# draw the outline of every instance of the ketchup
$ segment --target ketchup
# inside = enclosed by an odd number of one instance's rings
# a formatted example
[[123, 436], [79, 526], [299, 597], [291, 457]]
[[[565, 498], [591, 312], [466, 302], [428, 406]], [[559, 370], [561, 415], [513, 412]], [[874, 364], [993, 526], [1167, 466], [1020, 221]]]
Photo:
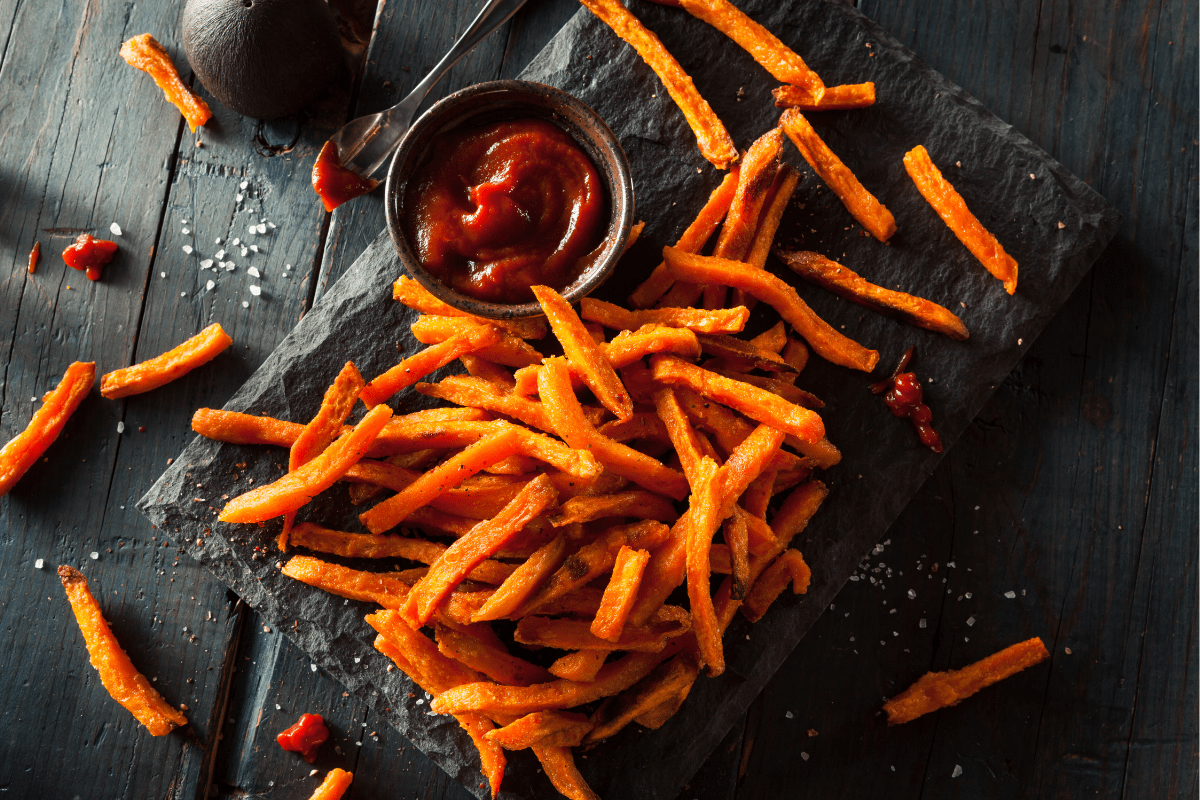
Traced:
[[378, 184], [377, 180], [363, 177], [343, 166], [337, 146], [331, 141], [327, 141], [320, 152], [312, 170], [312, 185], [317, 194], [321, 197], [326, 210], [330, 212], [343, 203], [374, 190]]
[[40, 257], [40, 242], [35, 242], [35, 243], [28, 257], [28, 274], [34, 274]]
[[300, 753], [307, 763], [315, 762], [317, 748], [328, 739], [329, 733], [321, 715], [304, 713], [294, 725], [277, 735], [277, 741], [284, 750]]
[[869, 386], [871, 393], [878, 394], [886, 392], [884, 400], [895, 416], [911, 420], [923, 445], [939, 454], [943, 449], [940, 437], [931, 425], [932, 416], [931, 411], [923, 401], [923, 392], [921, 384], [913, 372], [904, 372], [914, 353], [914, 348], [909, 346], [891, 376], [886, 380]]
[[75, 243], [63, 250], [63, 261], [69, 266], [78, 270], [84, 270], [89, 279], [95, 281], [100, 280], [102, 267], [112, 261], [118, 248], [117, 243], [111, 241], [94, 239], [90, 234], [85, 233], [78, 236]]
[[481, 300], [503, 303], [521, 303], [533, 300], [531, 286], [541, 284], [560, 289], [569, 284], [595, 255], [606, 228], [607, 202], [597, 169], [567, 133], [547, 121], [524, 119], [452, 131], [437, 140], [405, 190], [405, 226], [417, 256], [429, 273], [454, 290]]

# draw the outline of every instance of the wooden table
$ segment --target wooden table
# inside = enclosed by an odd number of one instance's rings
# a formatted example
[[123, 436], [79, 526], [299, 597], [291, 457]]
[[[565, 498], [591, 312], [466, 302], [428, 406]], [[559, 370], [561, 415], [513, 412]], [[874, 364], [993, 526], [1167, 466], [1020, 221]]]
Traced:
[[[858, 0], [863, 11], [1104, 194], [1126, 218], [1121, 231], [1075, 294], [870, 557], [865, 578], [848, 586], [680, 797], [1175, 797], [1197, 793], [1197, 28], [1194, 3]], [[190, 437], [189, 412], [200, 405], [221, 405], [384, 226], [379, 194], [325, 215], [308, 188], [308, 170], [319, 144], [347, 118], [392, 104], [413, 86], [474, 14], [479, 0], [336, 0], [358, 71], [306, 116], [269, 123], [246, 120], [214, 103], [215, 121], [194, 136], [148, 80], [116, 57], [121, 40], [151, 30], [181, 60], [178, 3], [0, 1], [0, 253], [1, 440], [16, 432], [72, 359], [96, 360], [103, 372], [156, 354], [218, 319], [238, 343], [216, 363], [154, 393], [115, 402], [89, 397], [57, 443], [0, 506], [0, 792], [47, 798], [306, 797], [316, 782], [308, 765], [278, 749], [272, 737], [304, 711], [323, 711], [335, 732], [315, 767], [354, 770], [353, 797], [465, 797], [469, 795], [394, 731], [380, 725], [292, 645], [153, 531], [133, 504]], [[188, 706], [190, 730], [154, 740], [106, 696], [90, 666], [52, 567], [78, 565], [95, 581], [113, 630], [166, 697]], [[927, 670], [958, 666], [1033, 634], [1049, 645], [1053, 661], [961, 705], [894, 731], [882, 724], [879, 703]], [[532, 0], [526, 9], [455, 68], [433, 97], [482, 80], [514, 76], [578, 7], [570, 0]], [[119, 223], [121, 255], [98, 284], [64, 267], [56, 255], [79, 231], [104, 232]], [[208, 292], [198, 263], [222, 246], [238, 267]], [[24, 264], [35, 239], [43, 243], [43, 266], [29, 277]], [[260, 219], [275, 224], [265, 236], [246, 233]]]

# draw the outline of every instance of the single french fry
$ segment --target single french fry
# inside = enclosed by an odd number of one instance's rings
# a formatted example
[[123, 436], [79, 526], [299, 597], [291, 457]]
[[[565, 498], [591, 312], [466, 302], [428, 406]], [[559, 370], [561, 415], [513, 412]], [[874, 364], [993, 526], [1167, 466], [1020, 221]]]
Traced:
[[771, 352], [779, 355], [786, 344], [787, 340], [786, 329], [782, 320], [763, 333], [751, 339], [749, 343], [757, 348]]
[[482, 379], [487, 381], [500, 391], [511, 392], [515, 387], [515, 380], [512, 372], [502, 366], [473, 354], [465, 354], [459, 359], [472, 377]]
[[750, 485], [742, 496], [740, 504], [750, 515], [765, 519], [767, 509], [774, 492], [774, 485], [779, 471], [772, 468], [767, 468]]
[[448, 535], [456, 537], [463, 536], [481, 520], [468, 518], [440, 511], [430, 506], [425, 506], [414, 511], [404, 521], [405, 525], [413, 527], [434, 535]]
[[[513, 499], [529, 479], [523, 476], [491, 475], [478, 474], [463, 481], [459, 486], [445, 489], [429, 502], [434, 508], [447, 513], [468, 518], [481, 519], [493, 516]], [[422, 476], [421, 472], [402, 468], [388, 463], [364, 459], [347, 471], [342, 478], [347, 481], [368, 483], [398, 492], [403, 491]]]
[[[576, 767], [570, 747], [561, 746], [543, 746], [539, 744], [531, 747], [552, 784], [562, 795], [570, 800], [602, 800], [588, 785]], [[589, 0], [590, 3], [598, 0]]]
[[635, 411], [629, 420], [623, 421], [614, 420], [602, 425], [598, 430], [602, 434], [615, 441], [623, 443], [635, 440], [648, 440], [669, 443], [670, 441], [667, 431], [661, 420], [656, 413], [648, 411]]
[[781, 356], [772, 351], [757, 347], [753, 342], [726, 335], [714, 335], [698, 334], [697, 338], [703, 351], [707, 354], [733, 362], [743, 362], [746, 369], [758, 369], [778, 373], [790, 373], [794, 369]]
[[[758, 622], [790, 581], [793, 585], [793, 591], [797, 594], [806, 593], [811, 575], [810, 570], [800, 553], [795, 550], [787, 550], [782, 554], [761, 574], [741, 606], [742, 613], [750, 622]], [[735, 591], [734, 598], [738, 599]]]
[[597, 672], [603, 666], [610, 651], [604, 650], [578, 650], [561, 657], [550, 666], [549, 672], [556, 677], [566, 680], [581, 682], [594, 681]]
[[632, 413], [632, 402], [620, 379], [584, 326], [580, 318], [562, 296], [549, 287], [535, 285], [532, 289], [547, 316], [554, 334], [563, 346], [565, 356], [600, 402], [619, 419], [627, 419]]
[[[541, 363], [542, 355], [521, 337], [492, 324], [492, 320], [480, 320], [486, 327], [497, 327], [500, 331], [500, 337], [498, 341], [473, 351], [478, 357], [506, 366], [516, 368]], [[429, 345], [445, 342], [464, 332], [464, 327], [479, 326], [479, 323], [470, 322], [461, 317], [422, 314], [411, 326], [411, 332], [418, 342]], [[545, 328], [544, 321], [540, 327]]]
[[549, 432], [554, 432], [548, 415], [540, 403], [519, 395], [500, 391], [487, 381], [479, 378], [457, 375], [448, 376], [438, 383], [417, 383], [415, 389], [419, 393], [465, 406], [482, 408], [514, 418], [532, 427]]
[[35, 412], [26, 428], [0, 449], [0, 496], [6, 495], [28, 470], [56, 439], [70, 417], [91, 389], [95, 375], [95, 362], [75, 362], [68, 367], [58, 386], [43, 397], [43, 405]]
[[318, 494], [331, 486], [363, 456], [391, 416], [391, 409], [385, 406], [378, 406], [367, 414], [349, 434], [343, 436], [319, 455], [295, 471], [287, 473], [273, 483], [257, 488], [230, 500], [220, 512], [219, 519], [223, 522], [261, 522], [300, 508]]
[[539, 339], [544, 337], [548, 331], [545, 321], [537, 318], [513, 319], [504, 320], [478, 317], [451, 306], [435, 296], [414, 279], [402, 275], [393, 283], [393, 299], [413, 309], [432, 316], [465, 318], [478, 324], [491, 325], [522, 339]]
[[[742, 515], [735, 515], [725, 520], [723, 530], [729, 557], [729, 573], [732, 577], [732, 598], [741, 600], [747, 596], [749, 579], [749, 551], [747, 523]], [[710, 550], [710, 571], [712, 568], [712, 558]]]
[[439, 624], [435, 629], [438, 648], [441, 653], [498, 682], [510, 685], [528, 686], [554, 679], [546, 669], [513, 655], [489, 643]]
[[621, 693], [606, 700], [591, 716], [592, 728], [583, 740], [587, 744], [592, 744], [613, 735], [640, 715], [676, 698], [680, 704], [686, 698], [698, 674], [700, 663], [695, 654], [685, 651], [658, 666], [638, 683]]
[[753, 20], [727, 0], [678, 0], [679, 5], [693, 15], [716, 28], [739, 45], [776, 79], [784, 83], [800, 86], [819, 98], [824, 90], [824, 85], [820, 78], [804, 63], [803, 59], [789, 48], [768, 30]]
[[656, 730], [660, 728], [678, 711], [690, 692], [691, 685], [687, 685], [686, 691], [681, 691], [675, 695], [668, 698], [658, 705], [644, 711], [634, 717], [634, 721], [647, 729]]
[[126, 63], [149, 74], [163, 93], [168, 102], [176, 106], [187, 121], [190, 131], [194, 133], [197, 127], [204, 125], [212, 116], [211, 110], [205, 101], [183, 81], [169, 55], [159, 42], [149, 32], [132, 37], [121, 45], [119, 53]]
[[956, 236], [990, 273], [1002, 281], [1007, 294], [1014, 294], [1017, 285], [1018, 264], [1004, 249], [999, 242], [970, 211], [962, 197], [946, 179], [934, 163], [923, 145], [919, 145], [904, 155], [903, 164], [918, 190]]
[[808, 361], [808, 349], [803, 343], [796, 339], [789, 337], [783, 349], [781, 354], [783, 358], [795, 371], [797, 375], [802, 372]]
[[566, 552], [566, 538], [560, 534], [537, 550], [519, 566], [512, 573], [496, 590], [487, 601], [472, 617], [475, 622], [506, 618], [513, 614], [545, 581], [560, 565]]
[[638, 19], [621, 4], [620, 0], [581, 0], [582, 4], [611, 28], [622, 39], [632, 46], [657, 75], [695, 133], [701, 154], [718, 169], [727, 169], [738, 157], [738, 152], [726, 129], [708, 104], [696, 90], [691, 78], [665, 48], [656, 35], [645, 28]]
[[790, 251], [778, 250], [777, 254], [791, 270], [805, 279], [859, 305], [914, 325], [943, 334], [958, 341], [968, 340], [969, 332], [961, 319], [947, 309], [931, 301], [902, 292], [891, 290], [868, 282], [848, 268], [816, 253], [804, 251]]
[[668, 388], [655, 392], [655, 401], [658, 414], [665, 426], [690, 486], [694, 492], [701, 477], [698, 466], [705, 455], [697, 435], [686, 416], [673, 390]]
[[642, 576], [650, 555], [648, 551], [631, 549], [627, 545], [620, 548], [613, 568], [613, 572], [604, 592], [600, 608], [590, 627], [591, 633], [601, 639], [616, 643], [622, 639], [622, 633], [629, 614], [636, 599]]
[[789, 138], [812, 168], [839, 198], [854, 218], [879, 241], [886, 242], [897, 231], [893, 215], [859, 182], [857, 178], [820, 138], [799, 110], [790, 107], [782, 115], [780, 123]]
[[651, 557], [643, 573], [637, 599], [627, 621], [635, 625], [643, 625], [660, 611], [669, 596], [685, 580], [687, 541], [690, 528], [690, 512], [685, 512], [670, 529], [665, 540], [651, 550]]
[[480, 523], [465, 536], [457, 540], [431, 564], [429, 573], [412, 588], [402, 611], [406, 619], [416, 627], [423, 625], [432, 617], [438, 605], [465, 577], [480, 562], [496, 553], [531, 520], [556, 501], [557, 493], [547, 476], [540, 475], [527, 484], [515, 498], [496, 516]]
[[775, 127], [758, 138], [747, 151], [743, 161], [737, 189], [714, 250], [714, 255], [736, 261], [743, 261], [753, 243], [754, 233], [765, 202], [776, 177], [783, 140], [783, 132]]
[[350, 599], [376, 603], [386, 608], [397, 609], [403, 604], [410, 587], [407, 583], [391, 575], [356, 570], [308, 556], [297, 556], [291, 557], [281, 570], [284, 575], [336, 595]]
[[645, 325], [658, 325], [687, 328], [698, 333], [736, 333], [742, 331], [749, 316], [749, 311], [743, 307], [726, 309], [666, 308], [647, 309], [630, 311], [613, 304], [591, 298], [582, 298], [581, 303], [582, 318], [598, 322], [607, 327], [619, 330], [632, 330]]
[[885, 703], [883, 707], [887, 713], [889, 725], [902, 724], [930, 712], [956, 704], [992, 684], [1048, 659], [1050, 655], [1039, 637], [1034, 638], [1011, 646], [959, 670], [926, 673], [914, 684]]
[[879, 352], [866, 348], [841, 334], [814, 313], [800, 298], [795, 289], [769, 272], [740, 263], [717, 258], [692, 255], [664, 248], [664, 259], [677, 279], [701, 283], [716, 282], [742, 289], [759, 300], [772, 305], [787, 322], [826, 360], [839, 365], [870, 372], [878, 362]]
[[772, 90], [776, 108], [796, 108], [801, 111], [846, 110], [874, 105], [876, 98], [874, 82], [859, 83], [834, 86], [825, 86], [823, 94], [818, 98], [801, 86], [785, 85]]
[[759, 218], [752, 243], [745, 258], [746, 262], [760, 269], [765, 268], [766, 258], [770, 251], [783, 216], [800, 179], [799, 173], [786, 164], [780, 167], [765, 206]]
[[114, 399], [142, 393], [155, 389], [179, 378], [214, 358], [232, 344], [232, 340], [224, 331], [219, 323], [214, 323], [199, 333], [167, 352], [138, 364], [105, 374], [101, 381], [101, 393], [105, 398]]
[[724, 659], [720, 633], [710, 587], [710, 551], [713, 537], [723, 518], [720, 513], [720, 496], [717, 465], [709, 458], [703, 457], [697, 468], [697, 484], [691, 495], [689, 509], [690, 523], [687, 536], [686, 565], [686, 583], [692, 618], [694, 636], [701, 657], [714, 678], [724, 671]]
[[437, 344], [432, 345], [402, 361], [371, 381], [361, 393], [360, 397], [368, 408], [373, 408], [407, 387], [415, 383], [434, 371], [467, 353], [477, 352], [500, 341], [500, 331], [494, 327], [478, 325], [460, 325], [460, 333]]
[[701, 351], [696, 336], [690, 328], [656, 324], [641, 325], [634, 330], [623, 330], [609, 342], [600, 347], [605, 356], [613, 367], [618, 369], [626, 367], [648, 355], [659, 352], [669, 352], [687, 358], [699, 358]]
[[328, 772], [308, 800], [340, 800], [351, 785], [353, 778], [353, 773], [338, 768], [334, 768]]
[[541, 711], [531, 713], [487, 734], [489, 740], [508, 750], [526, 749], [535, 746], [546, 746], [569, 747], [579, 745], [592, 726], [587, 716], [573, 712], [555, 711]]
[[583, 416], [580, 404], [570, 384], [570, 375], [565, 362], [560, 359], [546, 359], [539, 374], [539, 394], [552, 419], [556, 431], [572, 448], [589, 452], [606, 470], [637, 483], [645, 488], [679, 500], [686, 495], [686, 481], [683, 475], [662, 465], [659, 461], [601, 435]]
[[785, 500], [773, 517], [770, 524], [781, 550], [785, 548], [794, 536], [803, 531], [814, 514], [828, 494], [828, 490], [824, 483], [814, 480], [796, 487]]
[[[734, 164], [718, 186], [711, 192], [707, 201], [695, 219], [685, 230], [676, 243], [676, 248], [693, 253], [698, 252], [703, 248], [726, 214], [737, 187], [740, 171], [740, 164]], [[660, 263], [651, 274], [629, 297], [629, 305], [638, 309], [649, 308], [669, 290], [674, 281], [664, 262]]]
[[556, 513], [550, 516], [550, 523], [556, 527], [608, 517], [633, 517], [644, 520], [657, 520], [672, 523], [678, 516], [671, 501], [661, 495], [641, 490], [635, 490], [615, 494], [575, 497], [562, 504]]
[[99, 672], [102, 685], [115, 700], [123, 706], [154, 736], [165, 735], [188, 722], [185, 716], [165, 701], [142, 674], [138, 672], [112, 632], [89, 588], [87, 579], [76, 569], [63, 565], [57, 571], [83, 636], [92, 666]]
[[[731, 370], [717, 366], [717, 362], [707, 362], [704, 367], [723, 377], [763, 389], [794, 405], [813, 410], [819, 410], [825, 407], [825, 403], [811, 393], [797, 387], [780, 377], [769, 377], [749, 374]], [[777, 373], [782, 376], [787, 373]]]
[[631, 226], [629, 232], [622, 255], [632, 247], [640, 237], [645, 226], [645, 222], [640, 220]]
[[[721, 404], [710, 401], [690, 389], [679, 387], [674, 390], [679, 403], [693, 424], [711, 432], [716, 439], [718, 446], [726, 453], [732, 452], [754, 429], [746, 420]], [[781, 471], [792, 471], [804, 468], [804, 460], [789, 452], [780, 451], [772, 461], [771, 467]], [[815, 445], [809, 445], [792, 436], [801, 445], [828, 452], [829, 459], [818, 463], [824, 468], [837, 464], [841, 454], [825, 439]]]

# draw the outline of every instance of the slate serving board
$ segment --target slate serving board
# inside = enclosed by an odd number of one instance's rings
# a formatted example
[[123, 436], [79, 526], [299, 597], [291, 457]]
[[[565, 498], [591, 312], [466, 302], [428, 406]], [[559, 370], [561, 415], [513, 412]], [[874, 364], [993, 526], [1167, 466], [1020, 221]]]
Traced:
[[[869, 109], [808, 114], [820, 135], [895, 215], [899, 231], [886, 246], [867, 236], [789, 145], [786, 158], [804, 175], [781, 228], [779, 244], [822, 252], [877, 283], [912, 291], [953, 309], [972, 331], [964, 344], [882, 317], [798, 281], [778, 264], [772, 264], [824, 318], [883, 355], [873, 377], [812, 360], [799, 383], [825, 400], [827, 435], [845, 454], [842, 464], [822, 476], [832, 490], [823, 508], [796, 543], [814, 570], [809, 594], [797, 598], [786, 592], [757, 626], [736, 618], [726, 639], [727, 672], [718, 679], [700, 678], [680, 712], [658, 732], [631, 727], [576, 760], [588, 781], [607, 800], [674, 797], [770, 678], [941, 459], [918, 445], [908, 422], [896, 420], [866, 386], [885, 375], [908, 345], [917, 345], [916, 372], [928, 381], [925, 393], [946, 446], [953, 443], [1072, 291], [1116, 231], [1120, 217], [1101, 197], [855, 10], [829, 0], [745, 0], [742, 8], [804, 56], [828, 84], [875, 81], [879, 101]], [[286, 467], [286, 451], [194, 440], [138, 504], [142, 511], [258, 611], [478, 797], [488, 796], [473, 745], [451, 717], [431, 715], [422, 694], [371, 647], [374, 632], [361, 620], [367, 605], [343, 600], [282, 577], [273, 543], [277, 526], [228, 526], [215, 521], [224, 498], [278, 477]], [[581, 9], [520, 76], [563, 88], [597, 110], [619, 136], [633, 169], [639, 219], [648, 222], [643, 236], [598, 296], [620, 302], [655, 265], [721, 177], [698, 154], [691, 132], [650, 69], [602, 24]], [[390, 285], [400, 269], [385, 233], [371, 245], [225, 407], [305, 422], [315, 412], [325, 388], [348, 358], [371, 377], [419, 346], [407, 331], [416, 314], [390, 300]], [[777, 123], [769, 77], [730, 41], [680, 10], [630, 0], [631, 8], [679, 59], [742, 148]], [[903, 153], [923, 143], [975, 212], [1021, 264], [1019, 290], [1013, 298], [973, 259], [918, 194], [901, 166]], [[502, 797], [557, 797], [528, 753], [510, 756]], [[336, 488], [302, 510], [301, 517], [360, 531], [343, 488]], [[394, 404], [401, 414], [430, 404], [410, 390]], [[759, 307], [750, 325], [756, 332], [774, 322], [771, 310]]]

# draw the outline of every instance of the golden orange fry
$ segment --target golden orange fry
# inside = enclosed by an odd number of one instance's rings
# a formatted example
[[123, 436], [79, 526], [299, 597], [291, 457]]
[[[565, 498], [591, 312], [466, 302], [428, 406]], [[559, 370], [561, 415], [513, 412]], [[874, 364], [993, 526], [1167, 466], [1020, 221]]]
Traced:
[[594, 680], [596, 673], [604, 664], [610, 651], [604, 650], [579, 650], [568, 654], [556, 660], [549, 669], [550, 674], [561, 679], [582, 682]]
[[790, 581], [793, 585], [794, 594], [806, 594], [811, 574], [810, 569], [799, 552], [795, 550], [787, 550], [768, 566], [755, 583], [750, 593], [746, 596], [741, 608], [743, 615], [752, 622], [758, 622]]
[[353, 779], [353, 773], [335, 767], [327, 773], [322, 782], [310, 796], [309, 800], [340, 800], [351, 784]]
[[758, 138], [747, 151], [743, 161], [737, 189], [714, 250], [714, 255], [736, 261], [743, 261], [752, 244], [755, 229], [767, 196], [776, 176], [783, 139], [782, 130], [774, 128]]
[[796, 108], [802, 111], [837, 110], [845, 110], [866, 107], [875, 104], [875, 86], [872, 81], [859, 84], [850, 84], [834, 86], [826, 86], [822, 95], [818, 98], [803, 87], [788, 85], [780, 86], [772, 91], [777, 108]]
[[724, 309], [660, 308], [631, 311], [609, 303], [591, 298], [584, 298], [581, 302], [582, 318], [598, 322], [609, 328], [631, 331], [645, 325], [657, 325], [687, 328], [698, 333], [736, 333], [742, 331], [749, 317], [749, 311], [743, 307]]
[[[444, 342], [460, 334], [468, 324], [495, 327], [502, 332], [498, 342], [478, 349], [474, 354], [495, 363], [515, 368], [540, 363], [543, 356], [517, 333], [528, 332], [520, 330], [515, 333], [498, 325], [493, 325], [493, 320], [471, 317], [481, 322], [470, 322], [464, 317], [423, 314], [411, 325], [411, 331], [415, 339], [422, 344], [435, 344]], [[540, 320], [540, 330], [545, 330], [545, 322]]]
[[600, 608], [590, 627], [591, 633], [601, 639], [616, 643], [621, 640], [624, 627], [637, 595], [643, 573], [650, 556], [649, 551], [633, 549], [624, 544], [617, 555], [612, 574], [604, 592]]
[[478, 324], [491, 325], [522, 339], [539, 339], [545, 336], [548, 331], [545, 320], [534, 318], [503, 320], [475, 316], [454, 307], [439, 299], [413, 278], [402, 275], [393, 283], [393, 299], [424, 314], [440, 317], [455, 317], [467, 319]]
[[680, 704], [687, 695], [697, 676], [700, 664], [694, 653], [684, 652], [661, 664], [639, 682], [622, 693], [608, 699], [592, 714], [591, 721], [593, 727], [584, 740], [588, 745], [611, 736], [640, 715], [677, 697]]
[[449, 339], [429, 347], [405, 359], [371, 381], [359, 395], [368, 408], [373, 408], [407, 387], [417, 382], [430, 373], [467, 353], [476, 352], [500, 341], [501, 333], [496, 327], [477, 325], [464, 325], [465, 330]]
[[178, 108], [187, 122], [191, 131], [195, 132], [196, 128], [205, 124], [212, 116], [211, 110], [205, 101], [183, 82], [169, 55], [158, 41], [149, 32], [128, 39], [120, 48], [120, 55], [130, 66], [148, 73], [163, 92], [166, 99]]
[[43, 396], [43, 404], [35, 413], [27, 426], [0, 450], [0, 496], [6, 495], [55, 440], [68, 420], [91, 389], [95, 375], [95, 362], [74, 362], [68, 368], [56, 388]]
[[566, 552], [566, 538], [560, 534], [537, 550], [519, 566], [496, 590], [472, 618], [475, 622], [509, 617], [526, 602], [548, 577], [560, 566]]
[[524, 716], [487, 734], [487, 738], [508, 750], [526, 749], [535, 746], [553, 746], [570, 747], [579, 745], [592, 726], [586, 715], [562, 711], [539, 711]]
[[588, 785], [575, 765], [571, 749], [564, 746], [543, 746], [539, 744], [532, 747], [533, 751], [544, 769], [547, 777], [558, 792], [570, 800], [602, 800]]
[[101, 382], [101, 394], [109, 400], [147, 392], [177, 379], [214, 358], [232, 344], [232, 340], [223, 330], [219, 323], [213, 323], [198, 334], [163, 354], [138, 364], [105, 374]]
[[436, 637], [439, 651], [452, 658], [500, 683], [525, 686], [548, 681], [554, 679], [546, 669], [515, 656], [489, 642], [459, 632], [440, 624], [436, 628]]

